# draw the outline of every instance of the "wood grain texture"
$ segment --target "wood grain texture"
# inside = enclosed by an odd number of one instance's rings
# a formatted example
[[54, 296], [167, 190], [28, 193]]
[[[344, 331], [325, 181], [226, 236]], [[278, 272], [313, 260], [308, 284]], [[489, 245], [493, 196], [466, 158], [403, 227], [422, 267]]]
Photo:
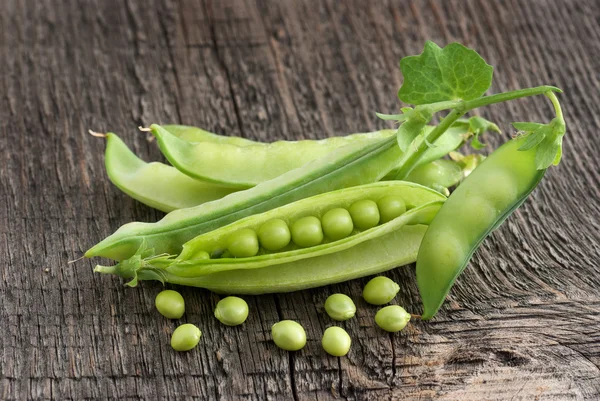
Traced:
[[[351, 1], [179, 0], [111, 1], [8, 0], [0, 5], [0, 352], [0, 398], [8, 400], [38, 399], [221, 400], [429, 400], [594, 400], [600, 398], [600, 170], [598, 166], [600, 118], [600, 8], [596, 0], [511, 0]], [[401, 334], [389, 335], [374, 327], [375, 308], [359, 299], [367, 278], [303, 292], [246, 298], [252, 311], [247, 322], [240, 328], [223, 327], [211, 314], [218, 297], [204, 290], [180, 288], [188, 305], [184, 321], [196, 323], [203, 331], [201, 345], [191, 353], [173, 353], [168, 338], [177, 323], [161, 318], [152, 303], [161, 286], [152, 282], [127, 290], [117, 278], [92, 274], [93, 260], [66, 264], [121, 225], [132, 220], [155, 221], [163, 215], [128, 198], [110, 184], [103, 169], [103, 141], [86, 135], [87, 129], [116, 131], [146, 160], [162, 160], [158, 149], [135, 127], [155, 122], [192, 124], [220, 133], [264, 140], [318, 138], [385, 127], [373, 111], [394, 112], [399, 107], [395, 94], [402, 80], [397, 67], [400, 57], [420, 52], [426, 39], [442, 44], [457, 40], [476, 49], [496, 68], [492, 92], [544, 84], [560, 86], [569, 130], [562, 165], [551, 170], [532, 198], [483, 244], [433, 322], [415, 322]], [[354, 341], [347, 358], [326, 357], [319, 344], [322, 331], [331, 324], [322, 307], [328, 294], [343, 291], [357, 301], [357, 317], [343, 324]], [[552, 113], [545, 99], [528, 99], [487, 108], [479, 113], [500, 123], [506, 134], [485, 139], [494, 148], [510, 135], [509, 121], [548, 119]], [[303, 351], [289, 354], [270, 343], [270, 325], [281, 319], [297, 319], [307, 329], [308, 345]], [[396, 301], [414, 313], [421, 310], [413, 265], [387, 273], [403, 287]]]

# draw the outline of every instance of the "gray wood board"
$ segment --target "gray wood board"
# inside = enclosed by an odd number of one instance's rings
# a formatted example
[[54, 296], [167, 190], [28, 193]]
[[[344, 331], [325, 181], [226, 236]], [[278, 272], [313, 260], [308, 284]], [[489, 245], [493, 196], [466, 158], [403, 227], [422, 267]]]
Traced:
[[[600, 116], [600, 7], [595, 0], [477, 1], [196, 1], [190, 0], [102, 1], [14, 0], [1, 2], [0, 23], [0, 398], [11, 400], [33, 399], [310, 400], [344, 399], [355, 400], [430, 399], [455, 400], [590, 400], [600, 398], [600, 198], [598, 165]], [[204, 332], [200, 346], [191, 353], [174, 353], [168, 339], [177, 322], [165, 320], [154, 310], [153, 302], [162, 285], [149, 282], [130, 290], [116, 277], [92, 274], [93, 260], [66, 264], [127, 221], [155, 221], [163, 215], [127, 197], [109, 183], [103, 167], [104, 140], [87, 135], [87, 130], [115, 131], [146, 160], [163, 160], [156, 146], [135, 127], [155, 122], [197, 125], [213, 132], [262, 140], [317, 138], [388, 127], [373, 111], [395, 112], [399, 105], [395, 94], [401, 83], [397, 60], [419, 52], [427, 39], [443, 44], [459, 41], [478, 50], [495, 68], [494, 92], [544, 84], [560, 86], [568, 125], [562, 165], [552, 169], [530, 199], [497, 231], [487, 239], [453, 289], [440, 314], [430, 323], [415, 321], [402, 333], [390, 336], [373, 325], [375, 310], [359, 298], [367, 278], [298, 293], [246, 297], [252, 313], [241, 328], [224, 327], [211, 315], [218, 297], [204, 290], [180, 288], [188, 306], [184, 321], [196, 323]], [[357, 317], [343, 324], [353, 339], [352, 351], [344, 358], [328, 357], [320, 347], [321, 332], [332, 323], [321, 307], [328, 294], [344, 292], [357, 301]], [[502, 136], [486, 135], [491, 149], [510, 138], [510, 121], [548, 120], [552, 114], [547, 100], [538, 97], [485, 108], [480, 114], [502, 125]], [[303, 351], [291, 354], [277, 349], [270, 340], [270, 325], [281, 319], [297, 319], [307, 330], [308, 344]], [[403, 287], [395, 302], [417, 313], [421, 308], [412, 265], [386, 273]]]

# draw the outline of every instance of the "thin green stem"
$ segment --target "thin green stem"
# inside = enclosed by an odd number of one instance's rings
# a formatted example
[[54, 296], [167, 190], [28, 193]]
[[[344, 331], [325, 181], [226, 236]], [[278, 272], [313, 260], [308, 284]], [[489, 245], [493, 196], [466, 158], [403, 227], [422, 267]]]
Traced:
[[482, 97], [468, 101], [459, 100], [453, 101], [445, 101], [424, 105], [416, 106], [415, 109], [426, 109], [433, 113], [445, 110], [459, 108], [463, 108], [467, 111], [476, 108], [487, 105], [511, 100], [524, 97], [550, 93], [555, 92], [562, 92], [560, 89], [552, 86], [540, 86], [536, 87], [523, 89]]
[[476, 108], [493, 104], [512, 100], [520, 98], [544, 94], [555, 91], [560, 91], [560, 89], [550, 86], [539, 86], [541, 87], [530, 88], [512, 91], [483, 97], [468, 101], [462, 102], [455, 108], [462, 109], [466, 112]]
[[455, 108], [442, 120], [440, 124], [435, 127], [426, 138], [418, 145], [417, 149], [413, 152], [403, 161], [402, 166], [399, 170], [396, 176], [396, 179], [401, 180], [405, 178], [412, 170], [425, 151], [429, 148], [428, 142], [433, 143], [458, 119], [466, 113]]
[[557, 97], [556, 96], [553, 92], [545, 92], [546, 96], [550, 99], [555, 110], [556, 118], [562, 121], [564, 121], [562, 110], [559, 102]]

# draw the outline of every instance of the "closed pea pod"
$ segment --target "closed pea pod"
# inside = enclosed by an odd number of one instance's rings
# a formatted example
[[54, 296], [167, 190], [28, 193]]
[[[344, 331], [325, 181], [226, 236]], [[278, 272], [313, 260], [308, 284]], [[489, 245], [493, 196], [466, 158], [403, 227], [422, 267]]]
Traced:
[[424, 307], [423, 320], [433, 317], [443, 302], [454, 281], [466, 266], [472, 254], [489, 233], [503, 222], [527, 197], [540, 181], [546, 169], [538, 170], [535, 163], [536, 150], [518, 151], [524, 139], [518, 139], [507, 142], [494, 152], [464, 180], [451, 196], [434, 219], [427, 231], [420, 248], [417, 260], [417, 280]]
[[[165, 126], [154, 124], [151, 128], [152, 133], [157, 139], [162, 152], [171, 164], [187, 175], [207, 182], [216, 183], [234, 188], [247, 188], [271, 179], [319, 158], [326, 156], [333, 151], [347, 145], [356, 144], [366, 145], [395, 135], [395, 130], [384, 130], [368, 133], [363, 133], [332, 137], [320, 140], [278, 141], [270, 143], [255, 142], [244, 138], [217, 135], [195, 127], [171, 125]], [[419, 164], [424, 164], [437, 159], [460, 146], [468, 135], [468, 123], [458, 121], [447, 131], [423, 157]], [[434, 127], [424, 126], [424, 134], [430, 132]], [[389, 175], [394, 176], [394, 170]]]
[[196, 180], [182, 173], [175, 168], [158, 162], [147, 163], [136, 156], [118, 136], [112, 133], [104, 134], [93, 134], [97, 136], [106, 137], [105, 163], [107, 174], [112, 183], [122, 191], [131, 197], [149, 206], [164, 212], [196, 206], [208, 202], [219, 199], [235, 191], [236, 190]]

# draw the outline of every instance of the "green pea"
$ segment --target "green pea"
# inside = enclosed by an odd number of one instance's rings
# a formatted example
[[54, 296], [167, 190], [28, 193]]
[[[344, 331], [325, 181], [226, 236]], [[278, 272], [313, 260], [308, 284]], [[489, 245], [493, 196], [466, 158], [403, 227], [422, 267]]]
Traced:
[[363, 298], [369, 303], [375, 305], [382, 305], [391, 301], [399, 291], [399, 285], [392, 280], [384, 276], [379, 276], [370, 280], [365, 286], [363, 290]]
[[339, 293], [330, 295], [325, 302], [324, 307], [327, 314], [333, 319], [338, 321], [342, 321], [347, 320], [351, 318], [355, 315], [356, 311], [356, 307], [354, 303], [351, 298], [344, 294]]
[[491, 201], [497, 209], [501, 210], [506, 208], [514, 202], [518, 192], [518, 184], [510, 171], [496, 170], [498, 171], [490, 171], [483, 181], [481, 179], [481, 186], [477, 192], [480, 193]]
[[266, 249], [272, 251], [276, 251], [283, 248], [288, 245], [291, 239], [291, 234], [288, 226], [285, 221], [278, 219], [272, 219], [261, 225], [258, 231], [258, 238], [262, 246]]
[[273, 340], [279, 348], [289, 351], [297, 351], [303, 348], [306, 343], [306, 334], [304, 328], [297, 322], [290, 320], [283, 320], [273, 325], [271, 332]]
[[380, 215], [379, 210], [377, 205], [374, 201], [370, 200], [361, 200], [354, 203], [350, 206], [349, 211], [355, 226], [362, 230], [366, 230], [373, 227], [378, 226], [380, 219]]
[[412, 316], [401, 307], [397, 305], [391, 305], [381, 309], [376, 313], [375, 318], [376, 324], [381, 328], [386, 331], [391, 332], [396, 332], [400, 331], [406, 327]]
[[216, 306], [214, 313], [215, 317], [222, 323], [229, 326], [234, 326], [242, 324], [247, 319], [249, 311], [248, 310], [248, 304], [241, 298], [233, 296], [229, 296], [219, 301]]
[[192, 324], [183, 324], [176, 328], [171, 337], [171, 345], [174, 350], [179, 351], [187, 351], [192, 349], [200, 342], [201, 332], [199, 328]]
[[201, 250], [197, 250], [190, 259], [199, 260], [205, 260], [210, 259], [210, 255], [208, 252]]
[[351, 339], [347, 332], [341, 327], [332, 326], [326, 329], [323, 335], [322, 340], [322, 346], [324, 350], [328, 353], [333, 356], [339, 357], [344, 356], [348, 353], [351, 346]]
[[433, 265], [431, 272], [432, 276], [439, 280], [444, 281], [451, 279], [456, 274], [450, 267], [462, 264], [468, 256], [468, 243], [464, 241], [464, 237], [472, 233], [470, 226], [467, 233], [462, 233], [461, 230], [449, 227], [437, 230], [426, 237], [422, 243], [432, 251], [425, 255], [419, 255], [423, 264], [426, 260]]
[[228, 240], [228, 249], [234, 257], [251, 257], [257, 255], [259, 248], [259, 244], [257, 235], [255, 231], [249, 228], [245, 228], [233, 233]]
[[155, 305], [158, 311], [164, 316], [170, 319], [178, 319], [182, 317], [185, 311], [185, 303], [183, 297], [177, 291], [171, 290], [164, 290], [157, 295], [155, 299]]
[[499, 214], [491, 202], [480, 195], [473, 195], [463, 199], [463, 206], [460, 211], [456, 213], [457, 222], [462, 223], [463, 227], [468, 228], [470, 232], [480, 232], [485, 230], [490, 224], [494, 222]]
[[309, 216], [298, 220], [292, 225], [291, 234], [293, 242], [300, 247], [308, 247], [320, 244], [323, 240], [323, 234], [321, 222], [317, 217]]
[[345, 208], [336, 208], [330, 210], [323, 215], [322, 220], [322, 224], [323, 230], [326, 236], [333, 241], [345, 238], [351, 233], [354, 228], [353, 222], [350, 214]]
[[380, 215], [380, 223], [386, 223], [405, 213], [406, 209], [406, 205], [403, 199], [397, 196], [387, 195], [378, 200], [377, 205], [379, 209]]

